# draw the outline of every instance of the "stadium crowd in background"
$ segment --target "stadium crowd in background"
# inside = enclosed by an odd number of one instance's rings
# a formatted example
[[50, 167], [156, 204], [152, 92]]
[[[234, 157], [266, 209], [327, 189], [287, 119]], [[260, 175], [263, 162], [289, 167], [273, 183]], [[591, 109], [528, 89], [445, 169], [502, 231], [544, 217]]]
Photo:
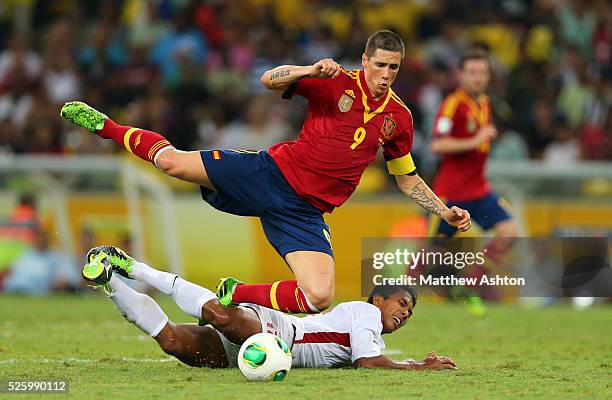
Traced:
[[17, 205], [6, 217], [0, 212], [0, 292], [25, 294], [30, 295], [44, 295], [54, 291], [71, 291], [79, 289], [84, 286], [81, 281], [78, 265], [70, 252], [64, 251], [50, 242], [50, 236], [48, 230], [40, 221], [35, 197], [29, 194], [25, 194], [20, 197]]
[[258, 81], [263, 71], [284, 63], [306, 64], [331, 56], [347, 69], [360, 68], [361, 45], [373, 30], [388, 28], [400, 33], [407, 45], [407, 55], [393, 90], [410, 106], [415, 120], [414, 158], [424, 176], [434, 173], [436, 161], [428, 146], [432, 121], [443, 97], [456, 86], [456, 63], [464, 50], [475, 45], [489, 50], [494, 64], [494, 78], [490, 90], [496, 123], [501, 134], [492, 149], [491, 158], [516, 159], [535, 158], [562, 164], [581, 159], [593, 160], [612, 159], [612, 5], [606, 0], [521, 0], [387, 1], [223, 0], [200, 1], [194, 0], [52, 1], [20, 0], [0, 3], [0, 153], [92, 154], [117, 151], [117, 147], [78, 133], [60, 121], [58, 111], [63, 102], [79, 98], [109, 113], [122, 123], [165, 133], [176, 148], [187, 150], [202, 148], [266, 148], [277, 141], [296, 137], [306, 110], [305, 104], [279, 101], [277, 96], [266, 93]]

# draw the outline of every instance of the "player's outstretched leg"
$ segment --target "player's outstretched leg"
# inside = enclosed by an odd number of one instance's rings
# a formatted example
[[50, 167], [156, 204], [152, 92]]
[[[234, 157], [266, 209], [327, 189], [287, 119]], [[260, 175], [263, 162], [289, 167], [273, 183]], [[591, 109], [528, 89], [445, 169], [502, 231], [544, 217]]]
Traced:
[[173, 356], [188, 365], [196, 367], [225, 367], [229, 365], [222, 342], [217, 332], [210, 327], [202, 327], [192, 324], [173, 324], [153, 299], [136, 291], [121, 281], [113, 272], [121, 271], [110, 264], [112, 260], [118, 261], [115, 256], [111, 256], [100, 249], [104, 248], [109, 253], [116, 253], [118, 249], [111, 246], [104, 246], [91, 251], [88, 255], [88, 262], [83, 269], [83, 278], [93, 286], [101, 288], [128, 322], [135, 324], [141, 330], [154, 338], [165, 353]]
[[95, 287], [100, 287], [111, 300], [126, 319], [154, 338], [168, 322], [168, 318], [155, 301], [148, 296], [135, 291], [119, 279], [113, 272], [113, 268], [111, 264], [109, 256], [104, 252], [100, 252], [84, 265], [82, 274], [84, 279]]
[[153, 163], [158, 154], [166, 150], [174, 148], [163, 136], [157, 133], [133, 127], [119, 125], [102, 113], [82, 102], [78, 101], [65, 103], [60, 112], [61, 116], [71, 122], [103, 138], [111, 139], [120, 145], [125, 147], [129, 151], [142, 159]]
[[166, 174], [175, 178], [201, 185], [211, 190], [216, 190], [209, 180], [199, 152], [195, 151], [188, 152], [176, 150], [161, 134], [154, 132], [134, 127], [119, 125], [99, 111], [80, 101], [73, 101], [64, 104], [60, 112], [61, 116], [71, 122], [105, 139], [111, 139], [135, 155], [144, 160], [152, 163]]
[[117, 272], [128, 278], [137, 280], [145, 283], [157, 289], [163, 293], [172, 296], [174, 300], [184, 312], [197, 318], [201, 318], [202, 312], [202, 306], [207, 302], [216, 298], [215, 294], [209, 290], [189, 282], [174, 274], [158, 270], [149, 266], [144, 263], [136, 261], [125, 252], [116, 246], [99, 246], [88, 251], [87, 260], [96, 260], [100, 258], [107, 260], [113, 271]]
[[[138, 280], [154, 287], [164, 293], [170, 295], [178, 306], [185, 312], [195, 318], [205, 321], [221, 332], [231, 341], [235, 343], [240, 343], [253, 334], [261, 332], [260, 320], [252, 310], [239, 308], [228, 308], [219, 303], [217, 297], [212, 291], [188, 281], [174, 274], [158, 270], [132, 258], [123, 251], [115, 246], [100, 246], [90, 250], [87, 255], [90, 265], [95, 261], [104, 260], [106, 267], [106, 274], [119, 271], [128, 272], [124, 276]], [[103, 285], [105, 281], [96, 277], [106, 275], [97, 271], [100, 267], [96, 266], [90, 268], [95, 269], [86, 279], [98, 285]]]

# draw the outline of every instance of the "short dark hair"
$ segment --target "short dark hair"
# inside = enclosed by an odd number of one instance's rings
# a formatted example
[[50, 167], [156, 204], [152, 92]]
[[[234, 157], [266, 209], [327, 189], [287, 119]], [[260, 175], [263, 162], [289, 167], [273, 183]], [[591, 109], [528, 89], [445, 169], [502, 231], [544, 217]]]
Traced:
[[33, 194], [29, 193], [24, 193], [26, 194], [22, 194], [19, 198], [19, 205], [22, 205], [31, 207], [35, 207], [36, 203], [35, 199]]
[[386, 299], [390, 296], [403, 291], [407, 292], [411, 296], [413, 308], [417, 303], [417, 294], [415, 290], [412, 286], [408, 285], [376, 285], [372, 290], [370, 294], [367, 302], [373, 305], [374, 296], [378, 295]]
[[374, 33], [367, 40], [365, 48], [365, 53], [368, 57], [372, 57], [376, 50], [379, 49], [401, 53], [401, 57], [403, 60], [405, 53], [404, 44], [399, 35], [389, 30], [382, 30]]
[[462, 55], [459, 61], [459, 65], [460, 69], [464, 69], [465, 63], [469, 60], [485, 60], [488, 64], [491, 69], [491, 61], [488, 53], [484, 49], [480, 48], [473, 48]]

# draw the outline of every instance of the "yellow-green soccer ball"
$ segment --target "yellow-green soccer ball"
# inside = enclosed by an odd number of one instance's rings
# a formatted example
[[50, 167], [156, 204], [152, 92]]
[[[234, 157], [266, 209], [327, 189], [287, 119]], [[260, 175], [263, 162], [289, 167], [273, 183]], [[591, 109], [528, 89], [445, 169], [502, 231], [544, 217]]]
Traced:
[[291, 368], [291, 364], [292, 358], [290, 349], [284, 341], [277, 336], [269, 333], [259, 333], [248, 338], [242, 345], [238, 354], [238, 365], [240, 370], [247, 380], [252, 381], [278, 381], [283, 380]]

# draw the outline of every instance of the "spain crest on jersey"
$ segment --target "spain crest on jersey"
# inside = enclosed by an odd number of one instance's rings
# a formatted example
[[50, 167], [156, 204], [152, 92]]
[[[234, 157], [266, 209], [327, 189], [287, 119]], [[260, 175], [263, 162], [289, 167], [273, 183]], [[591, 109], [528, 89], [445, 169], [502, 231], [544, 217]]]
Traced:
[[389, 140], [392, 136], [394, 132], [394, 130], [397, 125], [397, 123], [391, 118], [387, 116], [385, 116], [383, 124], [381, 128], [381, 132], [385, 138], [385, 139]]
[[344, 113], [349, 111], [351, 108], [353, 103], [353, 99], [348, 95], [347, 94], [343, 94], [340, 98], [338, 102], [338, 107], [340, 111]]
[[475, 119], [471, 117], [468, 117], [467, 120], [466, 124], [466, 128], [469, 132], [473, 133], [476, 131], [477, 127], [477, 123]]

